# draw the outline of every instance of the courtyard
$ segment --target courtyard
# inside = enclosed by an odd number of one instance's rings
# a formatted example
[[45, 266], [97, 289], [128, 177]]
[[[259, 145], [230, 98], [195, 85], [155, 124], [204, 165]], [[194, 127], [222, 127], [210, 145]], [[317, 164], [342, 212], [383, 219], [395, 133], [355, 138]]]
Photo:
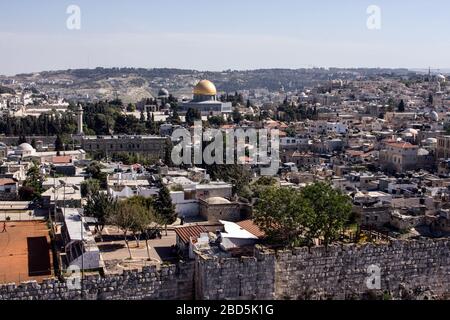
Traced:
[[[52, 255], [50, 243], [49, 230], [45, 222], [41, 221], [23, 221], [19, 222], [11, 221], [6, 224], [6, 232], [0, 233], [0, 283], [18, 283], [31, 280], [41, 281], [47, 278], [51, 278], [53, 274], [52, 259]], [[1, 229], [3, 229], [3, 223], [1, 223]]]
[[165, 262], [175, 262], [177, 258], [173, 250], [176, 243], [176, 236], [174, 230], [168, 230], [166, 235], [164, 229], [161, 233], [161, 239], [157, 238], [148, 240], [149, 249], [147, 253], [146, 243], [144, 239], [139, 239], [139, 246], [135, 239], [130, 235], [127, 237], [132, 256], [131, 261], [129, 258], [129, 253], [124, 240], [123, 235], [116, 227], [106, 226], [103, 231], [103, 241], [97, 243], [107, 272], [119, 272], [126, 269], [139, 269], [144, 266], [153, 265], [159, 265]]

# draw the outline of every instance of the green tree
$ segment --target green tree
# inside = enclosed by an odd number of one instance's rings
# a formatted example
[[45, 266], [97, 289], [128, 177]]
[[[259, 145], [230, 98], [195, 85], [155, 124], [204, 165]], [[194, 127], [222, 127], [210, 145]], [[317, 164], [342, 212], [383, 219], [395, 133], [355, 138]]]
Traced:
[[100, 184], [98, 180], [94, 179], [90, 178], [92, 179], [88, 179], [82, 182], [80, 186], [81, 190], [81, 193], [82, 197], [90, 197], [100, 191]]
[[311, 239], [318, 236], [322, 237], [326, 246], [338, 239], [350, 217], [352, 208], [351, 200], [348, 196], [344, 194], [338, 189], [334, 189], [330, 184], [319, 182], [307, 186], [301, 190], [302, 197], [307, 200], [314, 214], [306, 223], [310, 233], [309, 238]]
[[305, 220], [307, 215], [312, 215], [311, 207], [307, 205], [299, 192], [291, 188], [284, 188], [270, 187], [262, 194], [255, 207], [254, 221], [265, 233], [269, 239], [276, 243], [280, 244], [293, 246], [303, 244], [302, 240], [306, 232]]
[[235, 124], [239, 124], [243, 119], [242, 115], [238, 110], [237, 108], [234, 108], [232, 114], [233, 121]]
[[88, 197], [86, 205], [84, 207], [84, 215], [91, 217], [95, 217], [97, 221], [96, 224], [96, 229], [101, 233], [105, 225], [108, 221], [110, 216], [115, 209], [117, 205], [117, 201], [110, 195], [105, 192], [97, 191]]
[[405, 112], [405, 104], [403, 100], [403, 98], [398, 105], [397, 110], [399, 112]]
[[289, 188], [269, 187], [262, 192], [255, 207], [255, 222], [272, 240], [280, 244], [287, 245], [313, 245], [315, 239], [322, 239], [325, 246], [327, 246], [338, 239], [349, 220], [352, 206], [350, 198], [342, 193], [340, 190], [333, 189], [329, 184], [320, 182], [305, 187], [300, 191]]
[[108, 218], [108, 222], [117, 227], [122, 231], [125, 243], [129, 253], [129, 259], [131, 260], [133, 259], [127, 236], [128, 236], [129, 232], [133, 232], [137, 230], [137, 226], [139, 223], [139, 217], [141, 214], [142, 207], [134, 204], [130, 204], [126, 202], [118, 202], [111, 214]]
[[175, 210], [175, 206], [173, 205], [169, 189], [165, 185], [161, 185], [159, 192], [154, 204], [155, 209], [165, 226], [165, 231], [167, 236], [167, 225], [175, 222], [177, 217]]
[[23, 187], [27, 187], [32, 189], [34, 193], [33, 199], [37, 199], [40, 198], [41, 193], [42, 195], [43, 190], [42, 186], [44, 178], [40, 171], [40, 170], [39, 166], [35, 163], [33, 163], [32, 167], [27, 171], [26, 178], [23, 184]]
[[89, 176], [91, 178], [98, 180], [100, 184], [100, 187], [104, 189], [106, 188], [106, 181], [107, 175], [106, 173], [101, 171], [103, 167], [99, 162], [95, 161], [93, 161], [86, 167], [85, 171]]
[[23, 143], [27, 143], [27, 141], [25, 135], [20, 135], [18, 141], [18, 145], [19, 145]]
[[148, 258], [148, 260], [151, 260], [150, 249], [148, 241], [149, 239], [149, 232], [159, 229], [160, 220], [153, 206], [153, 202], [152, 198], [146, 198], [137, 196], [139, 197], [133, 197], [126, 200], [126, 203], [130, 206], [130, 210], [133, 210], [134, 214], [134, 223], [130, 229], [136, 240], [138, 248], [139, 244], [140, 236], [144, 236]]
[[61, 136], [59, 135], [57, 135], [55, 142], [55, 149], [58, 153], [59, 155], [59, 152], [64, 150], [64, 144]]
[[249, 169], [245, 166], [241, 164], [214, 164], [210, 165], [203, 165], [206, 169], [212, 180], [222, 180], [231, 183], [233, 186], [233, 193], [247, 199], [251, 197], [251, 192], [249, 187], [249, 183], [251, 180], [251, 173]]
[[199, 110], [193, 108], [189, 108], [186, 113], [185, 118], [187, 124], [191, 126], [193, 125], [195, 121], [200, 120], [201, 120], [201, 114]]

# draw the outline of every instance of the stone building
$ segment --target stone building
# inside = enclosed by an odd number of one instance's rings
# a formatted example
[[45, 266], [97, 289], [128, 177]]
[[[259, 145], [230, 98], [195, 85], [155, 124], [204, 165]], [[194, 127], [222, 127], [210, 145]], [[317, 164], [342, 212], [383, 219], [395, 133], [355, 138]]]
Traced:
[[443, 136], [439, 136], [437, 137], [436, 156], [437, 159], [446, 159], [450, 158], [450, 135], [447, 135]]
[[386, 143], [385, 149], [381, 150], [379, 159], [381, 167], [387, 170], [399, 172], [402, 172], [416, 169], [418, 161], [418, 151], [419, 147], [410, 143], [406, 142], [392, 142], [390, 143]]
[[7, 178], [0, 178], [0, 200], [3, 201], [12, 200], [16, 200], [18, 196], [18, 183], [15, 179]]
[[133, 135], [131, 136], [125, 135], [123, 136], [86, 136], [82, 137], [81, 142], [82, 147], [86, 152], [95, 153], [101, 153], [106, 156], [109, 156], [115, 153], [125, 152], [130, 154], [133, 153], [138, 153], [154, 159], [156, 160], [164, 158], [167, 146], [170, 141], [167, 137], [163, 137], [146, 135]]
[[200, 209], [200, 216], [209, 221], [214, 221], [225, 220], [234, 222], [242, 220], [251, 214], [251, 208], [243, 203], [235, 202], [231, 202], [230, 200], [220, 197], [211, 197], [204, 200], [200, 199], [199, 201]]

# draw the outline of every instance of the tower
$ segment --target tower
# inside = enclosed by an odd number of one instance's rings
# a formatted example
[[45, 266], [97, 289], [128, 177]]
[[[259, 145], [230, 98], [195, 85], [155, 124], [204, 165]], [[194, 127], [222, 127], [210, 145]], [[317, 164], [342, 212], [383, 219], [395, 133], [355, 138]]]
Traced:
[[76, 109], [77, 119], [78, 126], [77, 131], [77, 135], [83, 135], [83, 109], [81, 105], [79, 103], [77, 110]]

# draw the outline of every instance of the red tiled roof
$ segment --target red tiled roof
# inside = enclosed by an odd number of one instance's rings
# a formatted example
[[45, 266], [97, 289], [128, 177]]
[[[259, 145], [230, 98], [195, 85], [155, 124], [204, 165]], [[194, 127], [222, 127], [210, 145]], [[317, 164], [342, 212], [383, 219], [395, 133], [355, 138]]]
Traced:
[[353, 157], [355, 157], [362, 156], [364, 153], [364, 151], [356, 150], [347, 150], [346, 153]]
[[199, 225], [193, 225], [191, 226], [186, 226], [176, 227], [175, 230], [176, 235], [180, 237], [181, 241], [185, 242], [183, 243], [188, 243], [190, 238], [194, 239], [198, 239], [199, 238], [201, 233], [208, 233], [207, 229], [203, 226]]
[[265, 233], [250, 219], [246, 220], [245, 220], [235, 223], [238, 225], [242, 228], [249, 232], [255, 236], [259, 238], [261, 238], [265, 237]]
[[52, 163], [55, 164], [60, 164], [71, 163], [72, 158], [70, 157], [72, 156], [54, 156], [52, 159]]
[[13, 184], [16, 184], [16, 181], [10, 178], [0, 178], [0, 184], [1, 186]]

